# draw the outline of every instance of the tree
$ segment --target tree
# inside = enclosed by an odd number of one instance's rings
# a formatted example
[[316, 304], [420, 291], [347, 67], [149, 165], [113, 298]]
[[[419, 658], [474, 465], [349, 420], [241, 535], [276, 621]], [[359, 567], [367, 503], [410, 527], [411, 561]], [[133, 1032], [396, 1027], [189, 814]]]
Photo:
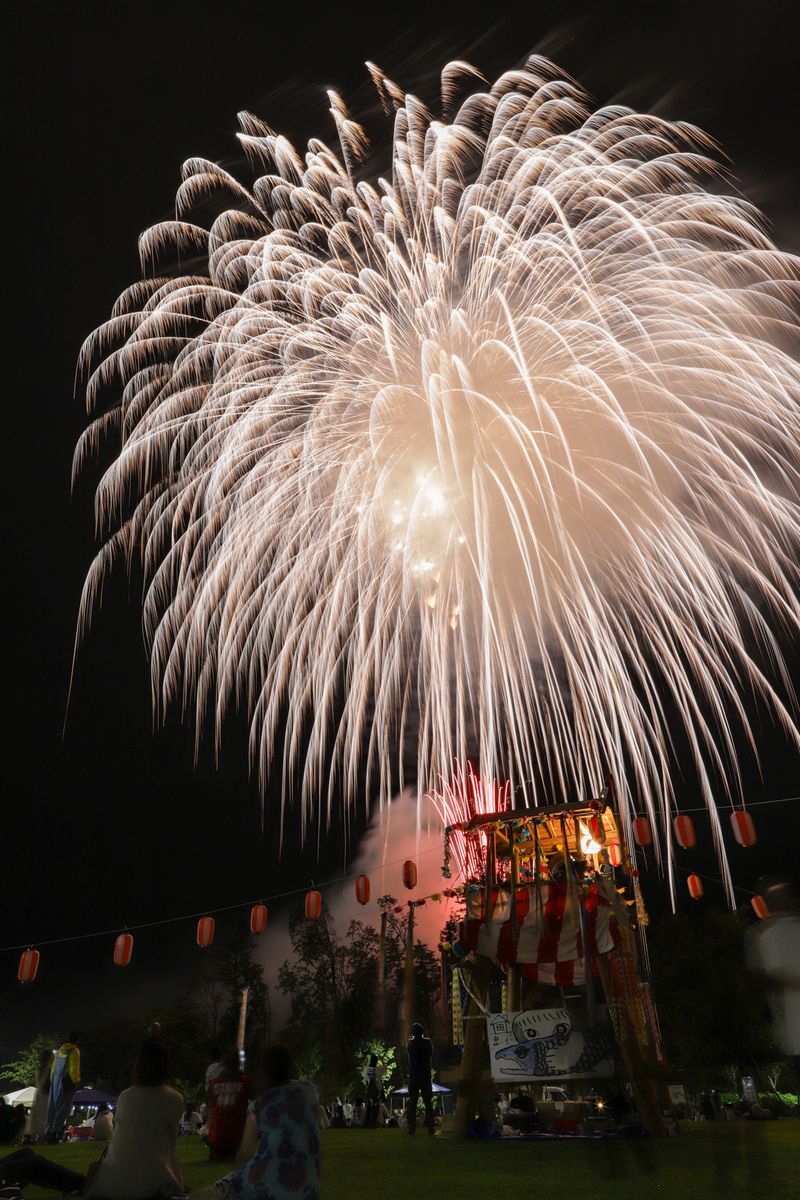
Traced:
[[220, 944], [205, 958], [190, 982], [187, 999], [205, 1025], [206, 1035], [203, 1039], [210, 1048], [221, 1043], [233, 1046], [237, 1035], [242, 992], [245, 987], [249, 989], [246, 1032], [246, 1046], [252, 1059], [257, 1056], [269, 1040], [271, 1029], [271, 1011], [268, 988], [265, 980], [262, 966], [253, 959], [254, 945], [245, 926], [235, 936]]
[[61, 1044], [62, 1039], [56, 1034], [39, 1034], [26, 1049], [20, 1051], [16, 1059], [9, 1063], [0, 1065], [0, 1077], [7, 1079], [11, 1082], [17, 1084], [19, 1088], [35, 1086], [39, 1056], [43, 1050], [53, 1050]]
[[204, 1024], [196, 1010], [190, 1004], [182, 1003], [168, 1009], [148, 1010], [84, 1032], [81, 1039], [82, 1077], [85, 1083], [116, 1093], [130, 1085], [134, 1061], [153, 1024], [157, 1021], [161, 1027], [161, 1037], [169, 1049], [172, 1076], [192, 1084], [203, 1080], [207, 1057], [205, 1050]]
[[[379, 939], [376, 930], [360, 921], [351, 921], [344, 940], [340, 940], [327, 905], [323, 904], [321, 915], [316, 921], [308, 921], [300, 910], [293, 912], [289, 919], [289, 932], [294, 956], [280, 967], [278, 978], [281, 990], [291, 998], [291, 1022], [286, 1034], [289, 1044], [309, 1044], [305, 1039], [316, 1040], [325, 1050], [326, 1073], [336, 1079], [341, 1075], [356, 1043], [367, 1035], [371, 1025], [375, 1000], [376, 970]], [[297, 1027], [302, 1027], [302, 1038]]]
[[392, 1084], [397, 1067], [395, 1047], [389, 1045], [380, 1037], [373, 1036], [367, 1039], [355, 1049], [354, 1057], [357, 1085], [363, 1088], [363, 1078], [365, 1069], [369, 1063], [372, 1054], [376, 1054], [384, 1069], [383, 1086], [388, 1089]]
[[761, 979], [746, 971], [744, 942], [747, 920], [739, 913], [702, 910], [665, 917], [649, 934], [654, 990], [668, 1058], [686, 1069], [690, 1081], [694, 1078], [699, 1086], [706, 1086], [729, 1067], [736, 1076], [752, 1073], [754, 1066], [771, 1063], [781, 1058], [772, 1038], [767, 991]]
[[[289, 930], [294, 957], [283, 964], [278, 975], [280, 989], [291, 998], [292, 1018], [285, 1035], [290, 1044], [298, 1035], [295, 1028], [300, 1024], [315, 1037], [324, 1049], [323, 1072], [326, 1083], [343, 1094], [352, 1075], [359, 1048], [376, 1034], [375, 1019], [379, 979], [380, 935], [376, 929], [362, 921], [351, 921], [344, 938], [340, 938], [325, 904], [318, 920], [309, 922], [299, 909], [289, 917]], [[385, 961], [386, 1012], [381, 1044], [397, 1046], [401, 1038], [400, 1001], [403, 991], [409, 911], [390, 896], [382, 896], [378, 903], [386, 922]], [[416, 940], [413, 947], [414, 980], [413, 1007], [414, 1018], [430, 1023], [441, 986], [437, 955], [423, 942]]]

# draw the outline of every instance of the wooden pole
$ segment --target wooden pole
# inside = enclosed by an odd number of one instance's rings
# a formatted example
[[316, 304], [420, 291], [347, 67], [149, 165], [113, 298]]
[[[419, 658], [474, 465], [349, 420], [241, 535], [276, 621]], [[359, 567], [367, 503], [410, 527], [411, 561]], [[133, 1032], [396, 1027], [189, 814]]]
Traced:
[[[656, 1083], [650, 1072], [645, 1055], [633, 1031], [627, 1028], [624, 1018], [620, 1023], [621, 1035], [618, 1042], [623, 1062], [633, 1088], [638, 1112], [646, 1129], [652, 1136], [661, 1137], [667, 1136], [658, 1099]], [[599, 972], [609, 1009], [621, 999], [615, 993], [611, 978], [611, 971], [606, 955], [598, 955]]]
[[[457, 1137], [467, 1138], [469, 1126], [475, 1115], [481, 1068], [482, 1051], [486, 1032], [485, 1020], [479, 1007], [470, 996], [464, 1022], [464, 1042], [455, 1119], [455, 1132]], [[470, 990], [485, 1007], [491, 965], [491, 961], [483, 955], [478, 955], [471, 973]]]
[[508, 982], [507, 986], [508, 1004], [508, 1012], [519, 1012], [522, 1010], [521, 997], [521, 969], [518, 963], [510, 963], [508, 969]]

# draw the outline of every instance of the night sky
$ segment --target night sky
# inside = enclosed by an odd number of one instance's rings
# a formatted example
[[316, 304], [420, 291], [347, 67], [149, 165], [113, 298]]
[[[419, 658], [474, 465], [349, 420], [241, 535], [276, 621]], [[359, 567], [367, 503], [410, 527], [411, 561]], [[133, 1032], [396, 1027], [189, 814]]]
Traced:
[[[69, 711], [66, 707], [79, 592], [94, 551], [92, 501], [97, 474], [88, 469], [70, 495], [70, 456], [85, 423], [82, 395], [72, 395], [75, 363], [82, 340], [107, 316], [118, 293], [138, 275], [136, 236], [154, 221], [170, 216], [182, 160], [200, 154], [239, 169], [235, 114], [246, 107], [302, 145], [309, 136], [333, 137], [324, 88], [334, 85], [379, 135], [364, 59], [373, 59], [408, 89], [433, 100], [439, 67], [449, 58], [467, 57], [491, 79], [535, 48], [550, 55], [605, 101], [613, 99], [700, 124], [722, 142], [743, 192], [768, 214], [779, 246], [800, 250], [795, 92], [791, 81], [797, 38], [786, 3], [737, 1], [566, 3], [305, 6], [234, 0], [222, 3], [121, 2], [18, 5], [9, 56], [15, 78], [6, 120], [15, 141], [6, 161], [5, 289], [14, 335], [6, 340], [6, 463], [11, 473], [6, 572], [12, 601], [6, 627], [7, 779], [2, 845], [3, 901], [0, 946], [15, 946], [231, 905], [339, 875], [365, 821], [363, 813], [347, 832], [340, 824], [302, 851], [292, 838], [279, 859], [276, 796], [266, 796], [263, 829], [260, 795], [248, 775], [242, 732], [233, 721], [218, 765], [207, 749], [195, 768], [193, 735], [175, 714], [165, 730], [154, 732], [137, 594], [120, 572], [107, 590], [91, 635], [80, 649]], [[110, 937], [43, 949], [39, 980], [23, 992], [16, 980], [17, 951], [0, 952], [0, 1056], [45, 1030], [91, 1023], [170, 998], [196, 950], [191, 922], [142, 931], [130, 971], [113, 973]], [[735, 880], [746, 888], [764, 871], [792, 872], [798, 805], [757, 808], [760, 845], [731, 855]], [[748, 767], [752, 799], [797, 795], [800, 770], [781, 737], [763, 728], [764, 780]]]

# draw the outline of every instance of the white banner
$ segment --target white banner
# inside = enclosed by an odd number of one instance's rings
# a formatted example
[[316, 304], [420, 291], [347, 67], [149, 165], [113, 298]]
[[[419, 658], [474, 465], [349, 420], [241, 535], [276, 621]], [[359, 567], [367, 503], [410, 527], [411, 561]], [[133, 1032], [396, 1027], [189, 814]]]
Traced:
[[598, 1009], [594, 1026], [588, 1028], [585, 1013], [561, 1008], [550, 1008], [513, 1013], [490, 1014], [486, 1019], [492, 1077], [495, 1082], [545, 1082], [560, 1079], [613, 1076], [614, 1072], [611, 1031], [606, 1008]]

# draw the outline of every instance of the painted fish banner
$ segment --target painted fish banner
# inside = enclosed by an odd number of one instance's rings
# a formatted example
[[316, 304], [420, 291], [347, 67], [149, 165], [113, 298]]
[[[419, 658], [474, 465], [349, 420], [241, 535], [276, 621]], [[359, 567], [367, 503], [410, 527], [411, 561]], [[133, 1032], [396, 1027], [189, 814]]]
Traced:
[[490, 1014], [487, 1018], [487, 1032], [493, 1081], [499, 1082], [532, 1082], [561, 1079], [610, 1076], [614, 1074], [612, 1035], [606, 1008], [598, 1009], [594, 1025], [589, 1027], [585, 1013], [561, 1008], [546, 1008], [513, 1013]]

